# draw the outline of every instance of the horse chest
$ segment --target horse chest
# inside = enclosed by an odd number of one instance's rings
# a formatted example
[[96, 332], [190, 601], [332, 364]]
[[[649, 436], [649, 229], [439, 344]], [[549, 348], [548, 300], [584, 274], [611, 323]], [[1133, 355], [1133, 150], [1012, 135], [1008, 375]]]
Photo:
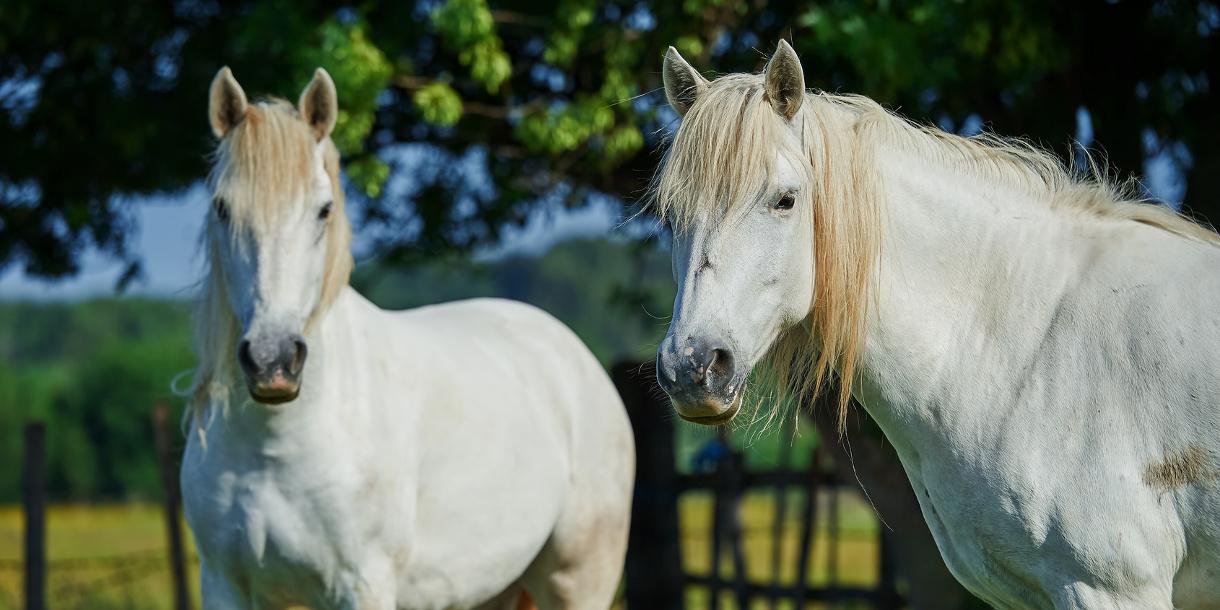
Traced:
[[285, 484], [268, 473], [248, 473], [234, 481], [232, 490], [203, 512], [210, 513], [211, 531], [217, 532], [222, 553], [236, 555], [246, 563], [264, 564], [270, 561], [311, 564], [326, 563], [326, 556], [341, 553], [344, 546], [357, 542], [348, 530], [351, 526], [338, 518], [347, 503], [334, 500], [334, 491], [312, 491]]
[[[909, 470], [911, 481], [927, 523], [946, 563], [956, 578], [974, 593], [997, 608], [1048, 608], [1052, 605], [1042, 573], [1051, 560], [1045, 543], [1050, 508], [1039, 501], [1037, 496], [1015, 492], [1015, 486], [977, 476], [968, 468], [942, 468], [934, 472]], [[949, 464], [947, 460], [938, 460], [940, 465]]]
[[[255, 468], [230, 463], [210, 464], [216, 469], [199, 472], [184, 472], [184, 501], [203, 556], [255, 596], [274, 602], [315, 603], [354, 580], [370, 561], [392, 566], [394, 550], [404, 545], [394, 543], [408, 537], [408, 520], [386, 521], [385, 494], [365, 477], [341, 476], [352, 469], [319, 469], [306, 462], [283, 467], [262, 464]], [[405, 505], [398, 514], [410, 512]]]

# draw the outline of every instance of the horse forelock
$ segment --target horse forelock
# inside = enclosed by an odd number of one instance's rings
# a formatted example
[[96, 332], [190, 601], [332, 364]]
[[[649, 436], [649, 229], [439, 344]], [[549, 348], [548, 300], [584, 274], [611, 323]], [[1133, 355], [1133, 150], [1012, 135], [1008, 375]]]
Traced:
[[764, 188], [773, 169], [775, 144], [779, 137], [781, 124], [764, 100], [760, 76], [737, 74], [720, 78], [698, 98], [686, 115], [653, 182], [650, 194], [657, 211], [677, 231], [682, 231], [707, 215], [733, 215]]
[[298, 118], [295, 109], [284, 100], [270, 100], [251, 105], [243, 121], [234, 127], [219, 143], [214, 155], [215, 163], [210, 176], [210, 182], [215, 196], [223, 200], [229, 212], [232, 231], [251, 230], [262, 233], [277, 222], [285, 208], [296, 202], [314, 181], [315, 141], [308, 126]]

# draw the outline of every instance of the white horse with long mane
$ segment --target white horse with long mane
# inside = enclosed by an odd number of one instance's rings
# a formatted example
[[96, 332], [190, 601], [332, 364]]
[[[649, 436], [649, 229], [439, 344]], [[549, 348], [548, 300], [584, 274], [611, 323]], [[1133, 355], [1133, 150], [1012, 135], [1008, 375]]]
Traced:
[[658, 352], [658, 377], [682, 418], [712, 424], [727, 422], [738, 411], [747, 374], [762, 361], [790, 388], [813, 390], [835, 375], [878, 422], [901, 459], [946, 563], [964, 586], [998, 608], [1199, 608], [1220, 606], [1220, 236], [1165, 209], [1133, 200], [1101, 178], [1074, 180], [1050, 154], [994, 137], [968, 139], [912, 125], [862, 97], [807, 93], [797, 54], [783, 42], [761, 75], [733, 74], [709, 82], [670, 48], [663, 66], [666, 95], [683, 120], [652, 189], [659, 212], [675, 228], [674, 262], [679, 288], [669, 332]]
[[524, 588], [542, 610], [605, 610], [612, 602], [622, 574], [634, 473], [633, 437], [623, 405], [600, 364], [570, 330], [535, 308], [503, 300], [476, 300], [395, 313], [379, 310], [346, 285], [352, 261], [336, 150], [329, 137], [339, 111], [331, 77], [319, 69], [295, 108], [281, 100], [251, 104], [226, 67], [212, 82], [209, 113], [212, 127], [220, 142], [212, 179], [216, 197], [203, 233], [209, 264], [198, 315], [197, 338], [200, 362], [194, 379], [191, 427], [181, 478], [186, 513], [201, 556], [203, 605], [210, 610], [304, 607], [354, 610], [512, 608]]

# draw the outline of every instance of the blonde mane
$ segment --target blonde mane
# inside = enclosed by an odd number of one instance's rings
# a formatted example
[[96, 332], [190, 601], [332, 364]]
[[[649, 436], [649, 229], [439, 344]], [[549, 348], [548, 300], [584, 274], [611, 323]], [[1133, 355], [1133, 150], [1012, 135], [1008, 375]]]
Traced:
[[[222, 255], [212, 233], [217, 230], [266, 232], [275, 225], [289, 203], [294, 202], [314, 179], [315, 148], [318, 144], [313, 133], [290, 103], [274, 99], [251, 105], [242, 121], [220, 140], [214, 156], [215, 162], [209, 181], [215, 196], [223, 200], [229, 215], [228, 228], [218, 227], [214, 211], [210, 210], [201, 239], [208, 259], [196, 307], [194, 337], [198, 363], [188, 392], [193, 416], [198, 417], [212, 400], [227, 403], [236, 370], [234, 364], [239, 329], [226, 293], [222, 267], [217, 262]], [[307, 324], [307, 330], [321, 317], [347, 284], [353, 263], [350, 251], [351, 230], [344, 208], [344, 197], [339, 176], [339, 154], [328, 137], [323, 143], [323, 163], [332, 185], [331, 226], [327, 232], [327, 259], [320, 299]]]
[[[1138, 222], [1193, 240], [1220, 245], [1220, 235], [1163, 206], [1151, 204], [1139, 197], [1133, 183], [1115, 184], [1090, 161], [1090, 171], [1082, 176], [1071, 171], [1055, 156], [1024, 141], [986, 134], [967, 138], [909, 122], [862, 96], [809, 93], [793, 121], [801, 121], [799, 150], [790, 151], [790, 157], [807, 159], [814, 239], [815, 299], [807, 325], [798, 325], [776, 341], [763, 366], [782, 394], [813, 400], [836, 375], [840, 389], [837, 401], [840, 430], [845, 424], [879, 257], [878, 197], [882, 187], [872, 156], [879, 146], [903, 149], [1025, 192], [1059, 212], [1094, 221]], [[678, 234], [703, 219], [734, 223], [765, 191], [778, 148], [793, 139], [779, 137], [786, 125], [767, 100], [762, 75], [734, 74], [714, 80], [688, 110], [649, 190], [648, 202]]]

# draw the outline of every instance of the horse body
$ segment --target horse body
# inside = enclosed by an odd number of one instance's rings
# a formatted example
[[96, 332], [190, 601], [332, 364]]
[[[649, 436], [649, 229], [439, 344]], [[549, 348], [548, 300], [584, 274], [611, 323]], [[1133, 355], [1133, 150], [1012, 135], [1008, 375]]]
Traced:
[[661, 214], [675, 226], [674, 262], [679, 288], [670, 329], [658, 352], [658, 377], [683, 418], [721, 424], [737, 413], [748, 373], [763, 360], [800, 391], [815, 390], [826, 374], [836, 374], [876, 420], [899, 455], [942, 554], [954, 575], [971, 591], [997, 608], [1220, 608], [1220, 331], [1220, 237], [1161, 208], [1122, 199], [1106, 182], [1077, 182], [1045, 153], [1007, 142], [970, 140], [910, 125], [863, 98], [806, 93], [799, 59], [783, 42], [762, 75], [729, 75], [709, 83], [671, 49], [664, 67], [667, 97], [685, 118], [654, 187]]
[[221, 143], [214, 180], [216, 196], [203, 239], [210, 258], [196, 325], [200, 362], [192, 389], [191, 428], [181, 476], [185, 512], [200, 550], [203, 606], [219, 610], [306, 607], [351, 610], [510, 609], [525, 590], [541, 610], [603, 610], [612, 602], [620, 580], [629, 519], [635, 459], [630, 425], [616, 390], [589, 350], [561, 323], [533, 307], [508, 301], [474, 300], [395, 313], [379, 310], [346, 285], [350, 256], [336, 152], [328, 137], [338, 111], [333, 84], [322, 70], [302, 95], [298, 110], [280, 101], [248, 106], [239, 87], [225, 68], [212, 84], [211, 119]]
[[[348, 289], [308, 339], [312, 350], [304, 373], [310, 381], [293, 404], [272, 410], [251, 406], [220, 410], [201, 433], [191, 435], [183, 470], [184, 502], [204, 560], [204, 582], [223, 583], [236, 598], [258, 600], [254, 607], [310, 606], [335, 607], [341, 601], [360, 600], [359, 608], [468, 609], [516, 585], [535, 559], [554, 561], [542, 551], [554, 531], [553, 544], [575, 544], [564, 532], [605, 532], [609, 540], [589, 540], [613, 549], [626, 526], [624, 501], [630, 492], [631, 470], [624, 462], [605, 463], [606, 456], [633, 454], [626, 416], [599, 364], [567, 328], [531, 307], [504, 301], [472, 301], [394, 314], [380, 311]], [[620, 568], [611, 560], [600, 569], [615, 572]]]
[[1220, 497], [1215, 483], [1220, 479], [1220, 357], [1211, 346], [1220, 345], [1220, 320], [1211, 304], [1220, 300], [1220, 249], [1138, 223], [1065, 218], [1034, 202], [1013, 201], [1012, 193], [897, 152], [878, 156], [878, 171], [885, 177], [883, 261], [879, 266], [877, 307], [869, 321], [858, 397], [894, 444], [949, 567], [969, 589], [998, 607], [1167, 607], [1204, 607], [1220, 603]]

